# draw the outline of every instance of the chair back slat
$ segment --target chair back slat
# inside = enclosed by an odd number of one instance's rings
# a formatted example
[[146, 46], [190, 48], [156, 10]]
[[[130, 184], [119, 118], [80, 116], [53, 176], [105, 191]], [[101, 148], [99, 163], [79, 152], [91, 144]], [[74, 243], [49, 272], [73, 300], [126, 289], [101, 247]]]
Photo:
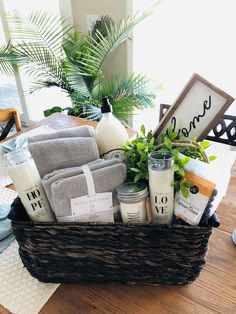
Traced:
[[0, 109], [0, 124], [4, 122], [7, 122], [0, 134], [0, 141], [6, 138], [11, 130], [14, 124], [15, 124], [16, 130], [17, 132], [21, 131], [22, 127], [21, 129], [20, 115], [19, 112], [17, 108], [7, 108], [5, 109]]

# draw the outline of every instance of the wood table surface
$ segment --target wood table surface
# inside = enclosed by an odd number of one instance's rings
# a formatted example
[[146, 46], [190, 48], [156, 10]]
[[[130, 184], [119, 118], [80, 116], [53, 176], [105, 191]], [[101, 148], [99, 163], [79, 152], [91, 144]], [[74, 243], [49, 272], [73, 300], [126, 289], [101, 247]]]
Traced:
[[[216, 313], [236, 313], [236, 246], [233, 244], [231, 236], [232, 232], [236, 227], [236, 161], [231, 171], [231, 178], [227, 193], [220, 205], [217, 212], [221, 222], [220, 228], [214, 229], [209, 244], [209, 250], [207, 256], [207, 262], [198, 279], [191, 284], [183, 286], [173, 286], [169, 287], [161, 286], [110, 284], [61, 284], [60, 286], [41, 310], [39, 314], [63, 314], [86, 313], [135, 313], [139, 314], [144, 313], [195, 313], [199, 314]], [[95, 122], [89, 122], [81, 119], [60, 114], [55, 114], [31, 127], [32, 128], [42, 125], [47, 125], [56, 129], [61, 129], [83, 124], [88, 124], [95, 127]], [[0, 307], [0, 313], [10, 313], [2, 307]]]

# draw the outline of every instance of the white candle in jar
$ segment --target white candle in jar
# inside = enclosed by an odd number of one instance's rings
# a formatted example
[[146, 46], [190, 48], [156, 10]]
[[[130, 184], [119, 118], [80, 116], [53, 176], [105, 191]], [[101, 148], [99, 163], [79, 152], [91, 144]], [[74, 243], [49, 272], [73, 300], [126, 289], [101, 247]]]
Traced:
[[30, 218], [34, 221], [55, 221], [55, 218], [48, 201], [44, 190], [42, 185], [40, 176], [37, 168], [34, 161], [31, 156], [29, 151], [23, 150], [15, 152], [10, 153], [6, 156], [8, 163], [8, 172], [14, 184], [15, 188], [18, 193], [25, 208]]
[[172, 169], [173, 159], [171, 155], [167, 153], [162, 153], [165, 155], [161, 155], [157, 152], [149, 154], [149, 187], [151, 207], [153, 216], [153, 223], [158, 224], [170, 224], [172, 220], [174, 207], [174, 189], [172, 185], [174, 181], [174, 173]]
[[142, 183], [125, 183], [116, 188], [116, 197], [120, 203], [120, 208], [122, 219], [124, 223], [147, 223], [146, 199], [148, 194], [148, 190], [146, 184]]

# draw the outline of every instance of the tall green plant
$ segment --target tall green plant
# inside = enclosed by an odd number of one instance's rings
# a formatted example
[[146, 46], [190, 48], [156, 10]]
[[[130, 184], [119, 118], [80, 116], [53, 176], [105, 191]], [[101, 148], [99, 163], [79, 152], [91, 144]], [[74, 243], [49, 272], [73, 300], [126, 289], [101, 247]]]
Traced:
[[[81, 116], [91, 119], [100, 119], [100, 103], [102, 96], [112, 96], [113, 112], [120, 120], [127, 122], [135, 108], [142, 109], [153, 105], [155, 94], [149, 87], [150, 83], [146, 77], [140, 74], [127, 76], [118, 76], [108, 79], [104, 77], [102, 66], [109, 55], [128, 38], [136, 25], [148, 16], [150, 12], [116, 23], [109, 16], [104, 16], [94, 24], [90, 33], [82, 34], [74, 30], [72, 25], [64, 18], [53, 16], [45, 12], [40, 11], [31, 14], [26, 18], [14, 15], [7, 16], [12, 43], [0, 50], [0, 70], [10, 73], [11, 63], [17, 60], [18, 65], [22, 66], [33, 82], [31, 92], [44, 88], [55, 86], [65, 91], [70, 97], [73, 103], [73, 107], [68, 113]], [[45, 113], [50, 114], [50, 110]]]

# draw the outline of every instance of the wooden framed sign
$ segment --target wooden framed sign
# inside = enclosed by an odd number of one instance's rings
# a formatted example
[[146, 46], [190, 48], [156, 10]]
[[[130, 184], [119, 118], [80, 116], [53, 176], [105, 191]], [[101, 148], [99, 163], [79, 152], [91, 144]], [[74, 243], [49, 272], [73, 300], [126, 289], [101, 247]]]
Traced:
[[173, 125], [173, 130], [177, 132], [182, 139], [192, 139], [196, 137], [198, 141], [203, 140], [218, 121], [234, 100], [234, 98], [215, 86], [199, 75], [195, 73], [191, 78], [176, 100], [164, 116], [157, 127], [153, 132], [155, 138], [158, 138], [161, 132], [167, 128], [170, 123]]

